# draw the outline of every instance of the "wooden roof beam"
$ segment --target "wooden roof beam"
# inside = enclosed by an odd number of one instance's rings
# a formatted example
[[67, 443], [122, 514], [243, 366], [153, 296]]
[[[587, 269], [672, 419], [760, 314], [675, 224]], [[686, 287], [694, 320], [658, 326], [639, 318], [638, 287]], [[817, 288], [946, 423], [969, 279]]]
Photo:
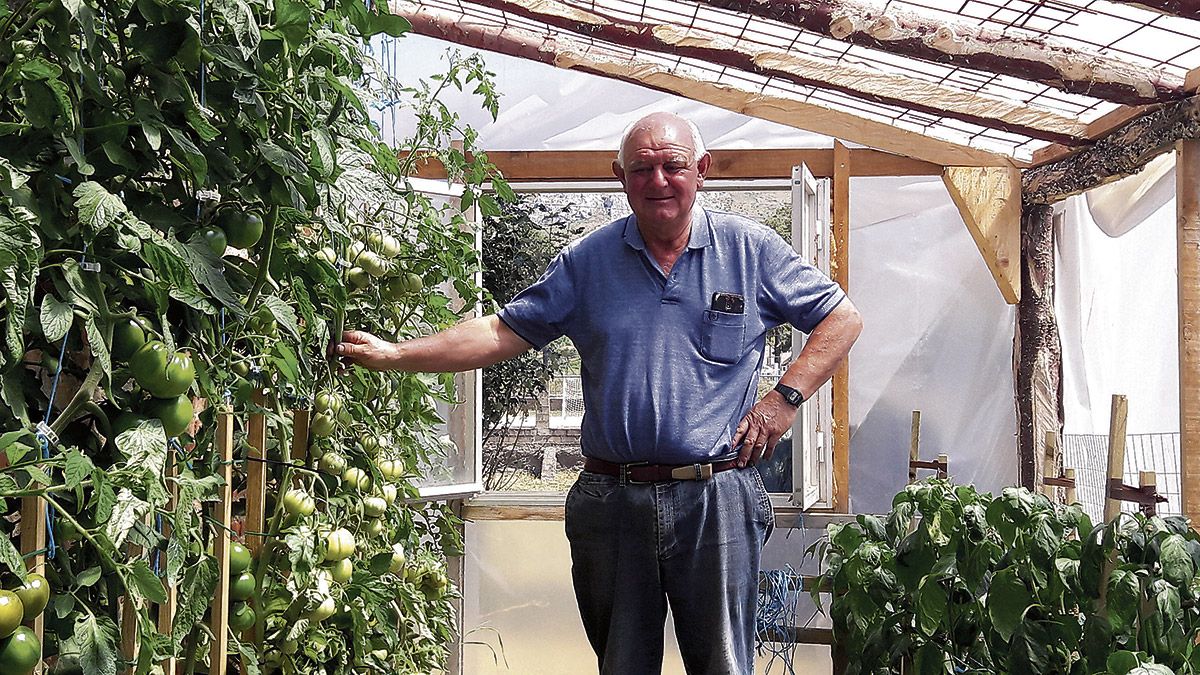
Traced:
[[551, 36], [530, 31], [471, 22], [460, 15], [398, 2], [392, 10], [410, 22], [415, 33], [473, 47], [629, 82], [682, 96], [742, 114], [833, 137], [944, 166], [989, 166], [1026, 165], [1011, 157], [932, 138], [888, 124], [793, 99], [756, 93], [680, 75], [654, 64], [600, 55], [594, 46], [586, 55], [583, 47]]
[[849, 0], [694, 0], [703, 4], [774, 20], [857, 45], [928, 61], [965, 67], [980, 71], [1034, 81], [1070, 92], [1123, 104], [1145, 104], [1175, 100], [1185, 97], [1182, 78], [1162, 70], [1135, 66], [1102, 54], [1078, 50], [1055, 41], [1038, 37], [1021, 38], [977, 26], [938, 22], [916, 13], [892, 9], [881, 11], [876, 7]]
[[[486, 152], [487, 159], [497, 167], [508, 182], [604, 181], [616, 183], [610, 167], [617, 153], [615, 147], [610, 150], [494, 150]], [[792, 167], [805, 163], [816, 178], [828, 178], [834, 175], [834, 150], [830, 148], [802, 148], [798, 149], [713, 149], [709, 180], [787, 180], [791, 178]], [[852, 160], [852, 177], [881, 176], [940, 176], [943, 170], [942, 166], [867, 148], [852, 148], [844, 151]], [[415, 178], [446, 179], [445, 168], [432, 157], [416, 164]]]
[[1134, 120], [1098, 141], [1092, 146], [1064, 159], [1027, 170], [1023, 176], [1022, 199], [1027, 204], [1050, 204], [1141, 171], [1148, 162], [1164, 152], [1171, 151], [1179, 140], [1200, 138], [1200, 95], [1167, 105]]
[[1200, 20], [1200, 0], [1109, 0], [1115, 3], [1134, 5], [1163, 14], [1189, 19]]
[[725, 35], [669, 24], [656, 24], [627, 21], [593, 11], [588, 11], [551, 0], [471, 0], [475, 4], [503, 11], [598, 40], [628, 47], [689, 57], [807, 86], [832, 90], [872, 102], [955, 119], [981, 126], [1070, 146], [1085, 144], [1086, 125], [1075, 119], [916, 79], [849, 65], [824, 62], [781, 51], [758, 49], [752, 51], [740, 48]]

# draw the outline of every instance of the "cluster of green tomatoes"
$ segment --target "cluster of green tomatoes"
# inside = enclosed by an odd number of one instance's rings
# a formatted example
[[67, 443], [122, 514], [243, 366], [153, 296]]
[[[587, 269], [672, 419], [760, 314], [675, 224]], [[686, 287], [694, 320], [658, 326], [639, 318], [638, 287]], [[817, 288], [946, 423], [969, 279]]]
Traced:
[[50, 599], [50, 587], [45, 578], [38, 573], [30, 573], [22, 584], [10, 590], [0, 590], [0, 673], [7, 675], [28, 675], [41, 660], [41, 645], [33, 630], [24, 624], [31, 622], [43, 612]]

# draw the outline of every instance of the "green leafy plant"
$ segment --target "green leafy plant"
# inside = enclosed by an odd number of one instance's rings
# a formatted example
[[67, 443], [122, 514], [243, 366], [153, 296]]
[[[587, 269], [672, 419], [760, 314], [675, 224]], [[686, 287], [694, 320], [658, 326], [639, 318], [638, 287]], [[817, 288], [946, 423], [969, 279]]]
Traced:
[[830, 526], [827, 539], [815, 546], [826, 568], [820, 583], [833, 594], [829, 607], [837, 642], [848, 646], [849, 673], [898, 672], [903, 661], [916, 673], [1194, 673], [1200, 665], [1197, 563], [1200, 559], [1200, 540], [1184, 519], [1123, 514], [1112, 522], [1094, 526], [1079, 505], [1061, 506], [1024, 489], [1006, 488], [999, 497], [937, 479], [910, 485], [893, 499], [893, 510], [886, 516], [859, 515], [854, 523]]
[[[168, 656], [180, 658], [185, 673], [204, 670], [210, 636], [202, 625], [217, 582], [217, 564], [206, 552], [220, 526], [206, 510], [221, 483], [215, 419], [226, 408], [243, 424], [251, 412], [263, 413], [269, 430], [269, 496], [300, 488], [313, 498], [314, 513], [299, 518], [271, 500], [266, 531], [233, 535], [261, 538], [262, 549], [250, 568], [255, 585], [236, 621], [253, 629], [230, 640], [246, 672], [341, 673], [364, 669], [425, 673], [440, 666], [453, 629], [444, 559], [461, 551], [453, 514], [441, 505], [422, 503], [412, 479], [445, 451], [435, 404], [455, 399], [451, 378], [355, 372], [339, 375], [326, 350], [344, 327], [364, 328], [393, 339], [427, 333], [453, 323], [479, 293], [472, 280], [479, 261], [464, 211], [477, 204], [487, 214], [498, 206], [480, 187], [493, 178], [501, 195], [508, 191], [473, 145], [474, 133], [437, 99], [446, 86], [473, 86], [494, 113], [496, 96], [481, 60], [452, 57], [446, 73], [431, 84], [391, 80], [369, 57], [368, 42], [405, 33], [406, 21], [361, 0], [25, 0], [0, 4], [0, 450], [0, 495], [9, 514], [21, 497], [42, 496], [50, 506], [56, 547], [45, 568], [51, 588], [43, 652], [50, 667], [110, 675], [131, 665], [140, 675]], [[433, 156], [465, 187], [461, 202], [446, 204], [412, 191], [406, 178], [416, 163]], [[403, 101], [418, 118], [417, 133], [396, 148], [384, 143], [369, 116], [377, 100]], [[328, 533], [340, 528], [357, 538], [349, 579], [333, 582], [322, 547]], [[291, 411], [316, 402], [314, 438], [304, 461], [289, 462]], [[121, 597], [135, 608], [138, 656], [118, 651]], [[166, 599], [165, 583], [179, 592], [173, 630], [160, 633], [151, 606]], [[6, 532], [0, 539], [0, 562], [14, 585], [25, 575], [23, 560]], [[391, 564], [397, 547], [439, 574], [412, 578]], [[235, 488], [241, 487], [248, 462], [245, 428], [236, 429]], [[318, 456], [337, 451], [358, 474], [322, 470]], [[379, 516], [362, 512], [364, 492], [386, 501]], [[54, 434], [35, 434], [37, 422], [47, 422]]]

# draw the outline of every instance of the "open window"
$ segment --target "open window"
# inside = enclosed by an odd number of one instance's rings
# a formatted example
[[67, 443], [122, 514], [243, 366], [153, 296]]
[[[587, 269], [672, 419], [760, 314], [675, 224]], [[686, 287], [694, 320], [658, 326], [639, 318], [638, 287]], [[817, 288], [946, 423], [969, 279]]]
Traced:
[[[444, 499], [470, 496], [482, 491], [481, 467], [482, 463], [482, 447], [479, 433], [482, 416], [481, 389], [481, 370], [455, 374], [454, 380], [457, 403], [451, 405], [440, 401], [436, 406], [439, 415], [444, 421], [439, 430], [445, 452], [435, 457], [430, 464], [419, 467], [420, 477], [417, 482], [422, 497]], [[462, 187], [438, 180], [409, 179], [414, 190], [432, 201], [435, 206], [445, 210], [445, 218], [449, 219], [452, 212], [460, 212]], [[457, 308], [462, 306], [462, 300], [449, 283], [437, 290], [449, 297]], [[477, 209], [471, 208], [462, 214], [468, 227], [477, 221]], [[474, 227], [476, 251], [481, 249], [482, 237], [478, 227]], [[482, 274], [477, 271], [474, 281], [477, 287], [482, 285]], [[477, 304], [475, 309], [463, 319], [477, 316], [479, 312]]]
[[[800, 407], [792, 427], [793, 467], [793, 502], [803, 509], [832, 507], [832, 393], [832, 382], [827, 382]], [[828, 275], [830, 271], [830, 229], [829, 184], [827, 180], [818, 181], [804, 164], [792, 169], [792, 246], [808, 262]], [[792, 343], [793, 358], [799, 354], [808, 336], [793, 328]]]

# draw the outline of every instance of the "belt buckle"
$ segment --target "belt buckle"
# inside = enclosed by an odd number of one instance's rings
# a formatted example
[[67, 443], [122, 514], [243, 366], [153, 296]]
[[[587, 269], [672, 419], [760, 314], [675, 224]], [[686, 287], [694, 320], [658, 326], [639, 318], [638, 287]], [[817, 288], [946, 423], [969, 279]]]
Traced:
[[711, 478], [713, 474], [713, 467], [712, 463], [696, 464], [680, 466], [671, 470], [671, 475], [672, 479], [681, 480], [707, 480]]
[[649, 484], [653, 481], [639, 481], [631, 479], [630, 470], [631, 467], [648, 466], [650, 462], [631, 462], [619, 464], [619, 484], [626, 485]]

